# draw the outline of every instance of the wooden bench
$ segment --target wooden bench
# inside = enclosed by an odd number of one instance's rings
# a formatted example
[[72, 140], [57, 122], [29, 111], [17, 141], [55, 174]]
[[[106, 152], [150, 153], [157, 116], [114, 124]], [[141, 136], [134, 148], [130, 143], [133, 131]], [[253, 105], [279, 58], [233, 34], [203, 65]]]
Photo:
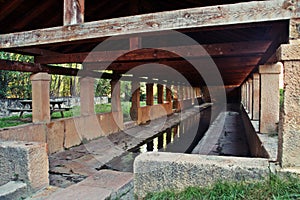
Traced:
[[7, 108], [8, 111], [13, 112], [18, 112], [21, 114], [18, 116], [22, 117], [23, 113], [26, 112], [32, 112], [32, 109], [28, 108]]
[[56, 112], [60, 112], [62, 117], [64, 117], [64, 116], [63, 112], [66, 111], [68, 111], [72, 109], [71, 107], [65, 107], [63, 108], [59, 108], [51, 109], [50, 112], [51, 116], [52, 114], [52, 113]]
[[[32, 112], [32, 109], [28, 108], [7, 108], [8, 111], [13, 112], [18, 112], [20, 113], [19, 117], [20, 115], [20, 119], [22, 117], [24, 112]], [[67, 107], [63, 108], [60, 108], [50, 109], [50, 113], [52, 116], [52, 113], [56, 112], [60, 112], [62, 117], [64, 117], [63, 111], [64, 113], [64, 111], [68, 111], [72, 109], [71, 107]]]

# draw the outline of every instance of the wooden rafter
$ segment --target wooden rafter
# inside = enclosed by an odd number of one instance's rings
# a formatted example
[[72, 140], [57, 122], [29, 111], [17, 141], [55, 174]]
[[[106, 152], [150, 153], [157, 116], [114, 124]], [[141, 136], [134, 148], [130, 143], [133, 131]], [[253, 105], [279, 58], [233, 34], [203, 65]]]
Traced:
[[[174, 59], [183, 57], [186, 58], [196, 58], [210, 55], [211, 56], [241, 56], [248, 55], [261, 54], [265, 52], [268, 48], [272, 41], [252, 41], [250, 42], [240, 42], [226, 43], [206, 45], [202, 45], [203, 49], [199, 45], [191, 46], [167, 47], [163, 47], [156, 49], [142, 49], [128, 53], [124, 50], [95, 52], [85, 53], [63, 54], [44, 56], [38, 56], [34, 59], [37, 63], [46, 64], [74, 63], [91, 62], [104, 62], [115, 61], [118, 57], [117, 61], [139, 61], [146, 60], [169, 59]], [[131, 47], [134, 51], [137, 47]]]
[[0, 70], [18, 71], [23, 72], [30, 72], [35, 73], [42, 72], [46, 72], [50, 74], [64, 75], [71, 76], [87, 76], [99, 78], [109, 79], [114, 78], [112, 74], [105, 73], [101, 73], [93, 71], [83, 70], [70, 68], [54, 66], [47, 65], [43, 65], [31, 63], [14, 61], [4, 60], [0, 60]]
[[105, 37], [130, 34], [168, 30], [194, 28], [225, 25], [241, 23], [246, 23], [278, 20], [291, 18], [300, 16], [299, 10], [296, 3], [285, 7], [286, 1], [282, 0], [271, 0], [269, 1], [258, 1], [234, 4], [185, 9], [181, 10], [172, 11], [126, 17], [85, 23], [79, 25], [75, 25], [42, 29], [17, 33], [6, 34], [0, 35], [0, 49], [30, 46], [36, 45], [56, 43]]

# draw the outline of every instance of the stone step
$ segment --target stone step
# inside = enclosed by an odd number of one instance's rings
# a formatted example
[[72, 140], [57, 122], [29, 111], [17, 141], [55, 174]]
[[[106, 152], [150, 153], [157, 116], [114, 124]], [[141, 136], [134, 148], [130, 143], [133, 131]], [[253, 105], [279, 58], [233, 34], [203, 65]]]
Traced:
[[133, 174], [126, 172], [120, 172], [109, 170], [100, 170], [100, 171], [82, 181], [67, 188], [59, 190], [60, 191], [55, 192], [46, 198], [43, 198], [49, 200], [72, 199], [87, 199], [91, 200], [120, 199], [134, 199], [133, 188]]
[[1, 186], [0, 187], [0, 199], [3, 200], [21, 199], [25, 198], [26, 197], [28, 193], [27, 192], [27, 186], [26, 184], [22, 182], [11, 181]]

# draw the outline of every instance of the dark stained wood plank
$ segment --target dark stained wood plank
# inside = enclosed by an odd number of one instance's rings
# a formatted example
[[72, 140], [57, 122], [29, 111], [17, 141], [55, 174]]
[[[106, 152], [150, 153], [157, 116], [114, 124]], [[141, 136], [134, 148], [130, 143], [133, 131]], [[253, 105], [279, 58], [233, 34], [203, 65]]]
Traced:
[[[13, 30], [20, 30], [33, 21], [36, 20], [37, 17], [41, 15], [50, 7], [53, 2], [54, 1], [41, 1], [41, 5], [37, 5], [27, 12], [25, 16], [17, 21], [11, 24], [13, 28]], [[53, 19], [49, 19], [47, 20], [51, 20]]]
[[11, 0], [7, 1], [4, 1], [7, 3], [1, 8], [0, 21], [2, 20], [10, 14], [19, 6], [25, 1], [23, 0]]
[[[123, 50], [117, 51], [108, 51], [98, 52], [82, 53], [66, 54], [43, 56], [37, 56], [35, 61], [44, 64], [76, 63], [89, 62], [103, 62], [114, 61], [118, 56], [118, 61], [138, 61], [147, 60], [170, 59], [174, 59], [183, 57], [186, 58], [196, 58], [210, 55], [211, 57], [218, 56], [241, 56], [248, 55], [261, 54], [265, 52], [268, 48], [271, 42], [272, 41], [252, 41], [250, 42], [242, 42], [226, 43], [206, 45], [202, 45], [203, 48], [203, 52], [200, 46], [196, 46], [163, 47], [156, 49], [141, 49], [125, 54], [127, 51]], [[130, 50], [138, 49], [140, 45], [137, 38], [130, 38]]]
[[69, 25], [83, 23], [84, 21], [84, 8], [85, 10], [84, 4], [84, 0], [64, 0], [64, 19], [63, 24], [65, 25]]
[[42, 29], [17, 33], [6, 34], [0, 35], [0, 49], [18, 47], [65, 42], [105, 37], [119, 35], [125, 35], [137, 33], [152, 32], [167, 30], [177, 30], [181, 29], [194, 28], [225, 25], [269, 21], [294, 18], [300, 16], [299, 10], [296, 4], [288, 8], [283, 7], [284, 0], [274, 0], [270, 1], [266, 1], [241, 3], [206, 7], [186, 9], [180, 10], [141, 15], [91, 22], [78, 25]]
[[31, 63], [22, 62], [5, 60], [0, 60], [0, 70], [18, 71], [23, 72], [30, 72], [35, 73], [42, 72], [46, 72], [50, 74], [64, 75], [71, 76], [88, 76], [98, 78], [110, 79], [114, 77], [112, 76], [114, 75], [106, 73], [102, 73], [91, 71], [77, 69], [62, 67], [55, 66], [43, 65]]

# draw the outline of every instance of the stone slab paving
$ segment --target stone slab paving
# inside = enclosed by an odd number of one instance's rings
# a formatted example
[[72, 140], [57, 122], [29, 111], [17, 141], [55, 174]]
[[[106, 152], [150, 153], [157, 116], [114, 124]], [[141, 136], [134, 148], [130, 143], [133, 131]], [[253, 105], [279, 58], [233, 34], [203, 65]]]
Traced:
[[63, 199], [65, 200], [69, 199], [76, 200], [89, 199], [89, 200], [120, 199], [134, 199], [133, 188], [133, 175], [132, 173], [112, 171], [113, 170], [101, 170], [82, 181], [67, 188], [57, 190], [51, 193], [43, 193], [36, 195], [31, 198], [33, 200], [59, 200]]
[[[180, 113], [176, 113], [169, 117], [155, 120], [147, 124], [131, 128], [121, 132], [112, 134], [108, 136], [99, 138], [61, 152], [56, 153], [49, 156], [50, 168], [50, 185], [52, 185], [64, 188], [68, 187], [83, 180], [87, 177], [92, 175], [98, 172], [98, 170], [105, 168], [105, 164], [122, 155], [127, 154], [129, 150], [139, 145], [146, 139], [152, 137], [162, 131], [178, 123], [182, 120], [199, 113], [199, 108], [192, 108]], [[209, 106], [205, 104], [204, 107]], [[124, 171], [129, 171], [129, 169]]]

